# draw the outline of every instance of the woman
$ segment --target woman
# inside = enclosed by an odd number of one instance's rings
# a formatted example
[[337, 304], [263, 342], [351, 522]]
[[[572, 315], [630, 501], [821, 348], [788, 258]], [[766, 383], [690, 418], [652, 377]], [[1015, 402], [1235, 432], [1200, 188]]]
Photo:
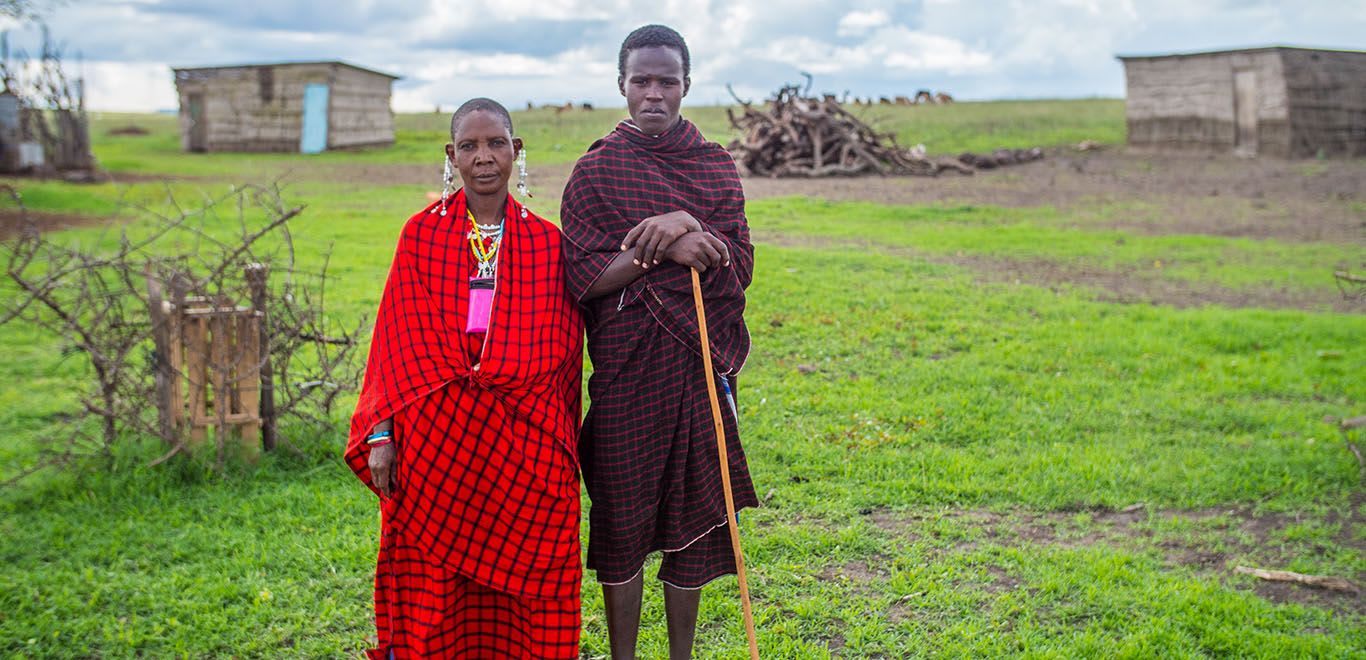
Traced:
[[[493, 100], [476, 99], [463, 104], [451, 118], [452, 143], [447, 144], [447, 193], [405, 224], [380, 305], [363, 388], [352, 423], [345, 460], [380, 499], [382, 534], [374, 589], [379, 646], [369, 657], [576, 658], [580, 625], [579, 484], [575, 450], [580, 404], [582, 320], [564, 285], [559, 231], [514, 200], [507, 190], [513, 163], [522, 148], [506, 110]], [[458, 170], [465, 187], [452, 195], [451, 164]]]

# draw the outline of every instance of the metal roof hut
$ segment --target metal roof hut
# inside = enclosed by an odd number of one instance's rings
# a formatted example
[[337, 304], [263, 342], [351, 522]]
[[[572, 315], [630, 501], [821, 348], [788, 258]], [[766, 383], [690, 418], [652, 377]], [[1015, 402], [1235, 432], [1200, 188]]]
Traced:
[[317, 152], [332, 149], [393, 144], [394, 124], [390, 103], [392, 82], [399, 77], [336, 61], [325, 61], [174, 69], [179, 100], [182, 147], [185, 151]]
[[1161, 55], [1119, 56], [1126, 72], [1128, 141], [1129, 145], [1201, 149], [1285, 157], [1326, 156], [1366, 157], [1366, 51], [1336, 50], [1276, 46], [1250, 49]]

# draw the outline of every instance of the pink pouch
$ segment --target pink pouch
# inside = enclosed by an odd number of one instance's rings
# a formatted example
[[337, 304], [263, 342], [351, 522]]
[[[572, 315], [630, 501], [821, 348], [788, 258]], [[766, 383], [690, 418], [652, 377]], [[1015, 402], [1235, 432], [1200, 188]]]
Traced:
[[466, 333], [487, 333], [494, 290], [494, 278], [470, 278], [470, 290], [469, 305], [467, 317]]

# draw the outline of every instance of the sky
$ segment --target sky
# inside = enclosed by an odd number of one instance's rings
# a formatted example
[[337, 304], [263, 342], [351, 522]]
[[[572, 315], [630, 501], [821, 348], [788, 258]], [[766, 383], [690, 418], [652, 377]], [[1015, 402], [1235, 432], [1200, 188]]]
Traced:
[[[624, 36], [640, 24], [663, 23], [680, 30], [692, 51], [692, 89], [686, 103], [708, 105], [728, 101], [727, 82], [742, 98], [760, 100], [783, 83], [801, 81], [803, 70], [814, 76], [813, 91], [866, 97], [912, 95], [920, 89], [946, 92], [959, 99], [1123, 97], [1123, 69], [1114, 56], [1268, 45], [1290, 45], [1366, 49], [1366, 0], [907, 0], [903, 1], [659, 0], [652, 2], [565, 0], [62, 0], [46, 8], [47, 22], [70, 63], [86, 82], [88, 108], [112, 111], [155, 111], [178, 107], [170, 67], [337, 59], [396, 75], [392, 105], [397, 112], [451, 109], [472, 96], [490, 96], [515, 109], [533, 103], [590, 102], [600, 106], [624, 106], [616, 84], [617, 51]], [[32, 28], [0, 21], [10, 32], [11, 48], [34, 49], [38, 41]]]

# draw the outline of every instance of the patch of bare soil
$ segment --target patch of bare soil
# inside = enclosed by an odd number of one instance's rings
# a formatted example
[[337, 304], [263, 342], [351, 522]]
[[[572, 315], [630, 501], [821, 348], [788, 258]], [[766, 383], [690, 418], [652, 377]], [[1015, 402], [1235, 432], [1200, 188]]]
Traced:
[[776, 196], [803, 195], [827, 199], [899, 204], [947, 203], [1015, 207], [1053, 206], [1061, 210], [1078, 211], [1084, 220], [1077, 226], [1108, 227], [1153, 235], [1196, 234], [1302, 241], [1338, 241], [1360, 243], [1366, 238], [1366, 214], [1360, 205], [1366, 201], [1366, 164], [1358, 161], [1299, 161], [1113, 149], [1082, 153], [1053, 149], [1043, 161], [966, 176], [857, 178], [809, 180], [746, 178], [745, 191], [750, 200]]
[[[95, 216], [39, 212], [30, 210], [25, 212], [28, 218], [36, 223], [40, 231], [47, 232], [109, 223], [109, 219]], [[0, 239], [6, 239], [18, 235], [21, 230], [24, 215], [18, 209], [0, 209]]]
[[841, 240], [824, 237], [792, 235], [757, 229], [753, 234], [755, 242], [778, 246], [808, 248], [855, 247], [890, 255], [968, 268], [982, 281], [1019, 285], [1023, 284], [1046, 287], [1056, 292], [1066, 288], [1080, 288], [1093, 292], [1096, 300], [1126, 304], [1145, 303], [1184, 308], [1217, 305], [1233, 308], [1256, 308], [1326, 310], [1353, 313], [1366, 312], [1366, 299], [1347, 299], [1334, 291], [1304, 291], [1270, 287], [1250, 289], [1233, 289], [1212, 284], [1168, 279], [1133, 269], [1110, 270], [1038, 259], [1018, 259], [981, 255], [949, 255], [924, 253], [910, 248], [880, 245], [874, 242]]
[[[1303, 521], [1295, 516], [1276, 514], [1257, 515], [1245, 507], [1222, 507], [1194, 510], [1151, 511], [1138, 506], [1121, 511], [1106, 510], [1077, 513], [1015, 510], [1005, 513], [974, 509], [929, 513], [898, 513], [877, 509], [864, 518], [876, 527], [901, 538], [920, 539], [925, 521], [952, 519], [980, 530], [982, 537], [997, 543], [1018, 543], [1082, 549], [1102, 545], [1133, 551], [1156, 550], [1168, 564], [1215, 575], [1272, 602], [1303, 604], [1366, 616], [1366, 599], [1360, 595], [1282, 582], [1233, 580], [1232, 570], [1237, 564], [1277, 570], [1293, 561], [1296, 553], [1325, 551], [1312, 543], [1299, 546], [1284, 541], [1284, 530]], [[1346, 515], [1334, 512], [1319, 522], [1339, 528], [1333, 542], [1360, 553], [1366, 551], [1366, 542], [1358, 532], [1363, 521], [1361, 502], [1357, 502]], [[1020, 587], [1019, 580], [997, 567], [987, 567], [992, 578], [985, 590], [995, 593]], [[1180, 532], [1158, 523], [1211, 522]], [[953, 553], [976, 550], [977, 543], [967, 541], [945, 550]], [[1343, 575], [1360, 587], [1366, 587], [1366, 575]]]

